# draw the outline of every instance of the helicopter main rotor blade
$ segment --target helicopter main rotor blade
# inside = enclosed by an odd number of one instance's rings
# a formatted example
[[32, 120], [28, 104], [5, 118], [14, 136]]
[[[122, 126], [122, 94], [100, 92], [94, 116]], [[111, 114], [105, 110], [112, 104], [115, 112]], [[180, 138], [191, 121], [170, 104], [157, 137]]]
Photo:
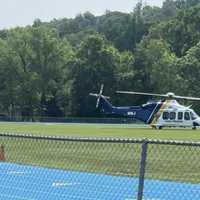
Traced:
[[116, 91], [116, 93], [121, 94], [125, 94], [138, 95], [153, 96], [163, 97], [167, 97], [169, 96], [165, 94], [161, 95], [163, 94], [149, 93], [138, 92], [124, 91]]
[[196, 97], [192, 97], [180, 96], [175, 95], [174, 98], [178, 99], [189, 100], [196, 101], [200, 101], [200, 98]]
[[196, 97], [192, 97], [182, 96], [175, 95], [175, 94], [170, 92], [166, 94], [162, 94], [150, 93], [137, 92], [125, 91], [118, 91], [115, 93], [122, 94], [127, 94], [136, 95], [140, 95], [151, 96], [164, 97], [168, 99], [180, 99], [187, 100], [200, 101], [200, 98]]

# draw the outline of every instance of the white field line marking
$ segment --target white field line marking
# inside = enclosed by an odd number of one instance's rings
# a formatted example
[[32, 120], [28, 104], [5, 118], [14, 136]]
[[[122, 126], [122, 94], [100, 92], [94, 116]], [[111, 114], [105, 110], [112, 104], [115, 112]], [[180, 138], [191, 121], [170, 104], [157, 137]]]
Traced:
[[[102, 184], [101, 182], [101, 185], [96, 183], [95, 185], [94, 183], [90, 184], [90, 183], [85, 181], [85, 182], [83, 181], [81, 182], [76, 182], [76, 185], [82, 185], [83, 187], [86, 186], [91, 186], [93, 188], [98, 186], [98, 188], [104, 188], [105, 190], [107, 189], [111, 190], [115, 188], [119, 188], [118, 187], [114, 185], [109, 186], [106, 184]], [[31, 179], [30, 181], [32, 185], [38, 185], [38, 181], [36, 180], [41, 180], [41, 175], [43, 174], [39, 173], [38, 173], [36, 177], [36, 174], [30, 173], [25, 173], [27, 174], [23, 174], [23, 178], [26, 179]], [[54, 182], [52, 183], [58, 182], [54, 180], [56, 179], [54, 179], [45, 177], [47, 183], [51, 183]], [[73, 181], [69, 179], [75, 175], [70, 175], [64, 179], [68, 179], [70, 181], [66, 181], [62, 180], [62, 182], [73, 182]], [[5, 173], [0, 172], [0, 174], [4, 174], [3, 175], [7, 174], [7, 172]], [[17, 174], [10, 174], [12, 177], [12, 175], [14, 176]]]
[[25, 171], [18, 171], [12, 170], [14, 171], [10, 170], [12, 171], [7, 171], [7, 174], [12, 175], [21, 175], [30, 174], [30, 171], [29, 173]]
[[60, 181], [62, 182], [56, 182], [52, 183], [52, 187], [64, 187], [71, 186], [80, 185], [80, 183], [70, 182], [66, 182]]

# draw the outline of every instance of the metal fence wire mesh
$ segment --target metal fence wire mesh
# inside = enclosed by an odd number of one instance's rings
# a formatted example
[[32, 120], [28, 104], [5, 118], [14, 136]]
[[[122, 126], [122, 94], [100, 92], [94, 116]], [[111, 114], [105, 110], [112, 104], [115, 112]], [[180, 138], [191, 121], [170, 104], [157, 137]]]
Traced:
[[68, 138], [60, 138], [29, 136], [9, 134], [0, 134], [0, 199], [17, 200], [117, 200], [200, 200], [200, 143], [184, 143], [159, 141], [104, 139]]

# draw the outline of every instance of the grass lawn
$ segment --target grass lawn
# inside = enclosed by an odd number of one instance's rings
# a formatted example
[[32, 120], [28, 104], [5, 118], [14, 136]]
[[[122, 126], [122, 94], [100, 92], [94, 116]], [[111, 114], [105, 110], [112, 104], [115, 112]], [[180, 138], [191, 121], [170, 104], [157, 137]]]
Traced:
[[20, 133], [29, 134], [45, 135], [56, 136], [67, 136], [90, 137], [118, 137], [133, 138], [140, 139], [145, 138], [149, 139], [172, 140], [200, 141], [200, 130], [184, 129], [172, 129], [154, 130], [150, 128], [144, 127], [139, 129], [138, 126], [130, 125], [121, 125], [87, 124], [56, 124], [46, 123], [42, 124], [38, 123], [33, 124], [25, 123], [0, 123], [0, 132]]
[[[76, 142], [47, 141], [43, 140], [21, 139], [0, 137], [0, 144], [5, 145], [6, 159], [7, 162], [61, 169], [115, 175], [133, 176], [137, 177], [139, 174], [141, 155], [141, 144], [124, 144], [102, 143]], [[113, 137], [140, 138], [175, 140], [187, 140], [200, 141], [200, 130], [178, 129], [154, 130], [147, 128], [137, 128], [133, 126], [119, 125], [111, 125], [63, 124], [44, 124], [0, 123], [0, 132], [19, 133], [56, 136], [70, 136], [93, 137]], [[146, 174], [146, 178], [184, 182], [199, 183], [200, 177], [200, 147], [177, 146], [171, 145], [159, 145], [151, 144], [148, 148], [148, 152]]]

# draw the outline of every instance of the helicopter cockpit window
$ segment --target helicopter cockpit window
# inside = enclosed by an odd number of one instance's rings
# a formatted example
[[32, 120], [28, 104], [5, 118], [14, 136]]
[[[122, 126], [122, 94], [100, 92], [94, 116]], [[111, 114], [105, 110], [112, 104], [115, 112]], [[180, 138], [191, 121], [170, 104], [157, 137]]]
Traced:
[[185, 112], [184, 115], [184, 119], [186, 120], [190, 120], [190, 116], [189, 112]]
[[168, 120], [169, 118], [169, 112], [163, 112], [163, 120]]
[[191, 119], [194, 120], [197, 118], [197, 114], [193, 111], [194, 112], [190, 112]]
[[170, 120], [175, 120], [176, 118], [176, 113], [174, 112], [170, 112]]
[[182, 120], [183, 118], [183, 112], [178, 112], [178, 120]]

